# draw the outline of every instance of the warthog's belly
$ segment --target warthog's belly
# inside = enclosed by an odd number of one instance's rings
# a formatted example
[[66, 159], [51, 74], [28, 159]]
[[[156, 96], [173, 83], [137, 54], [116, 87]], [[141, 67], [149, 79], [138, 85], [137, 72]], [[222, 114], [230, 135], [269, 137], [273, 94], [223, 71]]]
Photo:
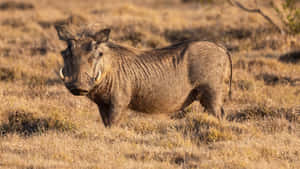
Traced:
[[186, 78], [176, 78], [178, 79], [164, 80], [155, 80], [147, 84], [143, 89], [139, 90], [139, 92], [135, 93], [130, 104], [130, 108], [137, 111], [148, 113], [171, 113], [180, 110], [183, 106], [189, 95], [192, 89], [191, 86]]

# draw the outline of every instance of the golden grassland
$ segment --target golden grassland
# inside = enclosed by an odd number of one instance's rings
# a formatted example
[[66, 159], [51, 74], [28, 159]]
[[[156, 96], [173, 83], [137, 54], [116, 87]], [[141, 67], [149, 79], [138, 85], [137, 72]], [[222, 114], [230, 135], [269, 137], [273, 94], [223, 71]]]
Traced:
[[[79, 168], [104, 169], [145, 168], [162, 169], [189, 168], [264, 169], [300, 169], [300, 62], [299, 53], [286, 55], [287, 53], [300, 50], [300, 35], [279, 34], [260, 16], [244, 12], [225, 3], [183, 3], [178, 0], [132, 0], [128, 1], [114, 0], [62, 0], [17, 0], [18, 4], [0, 5], [0, 168], [40, 169], [51, 168]], [[185, 39], [208, 40], [224, 44], [232, 53], [233, 61], [233, 100], [226, 99], [224, 108], [228, 115], [226, 120], [220, 122], [214, 117], [205, 113], [199, 104], [191, 105], [186, 111], [162, 116], [133, 113], [124, 119], [120, 127], [104, 128], [96, 106], [85, 97], [76, 97], [71, 95], [57, 76], [57, 71], [63, 62], [59, 52], [65, 47], [65, 43], [59, 41], [53, 25], [64, 21], [72, 15], [73, 22], [96, 29], [107, 27], [112, 29], [111, 39], [125, 45], [145, 49], [160, 47]], [[264, 2], [263, 9], [271, 14], [273, 10]]]

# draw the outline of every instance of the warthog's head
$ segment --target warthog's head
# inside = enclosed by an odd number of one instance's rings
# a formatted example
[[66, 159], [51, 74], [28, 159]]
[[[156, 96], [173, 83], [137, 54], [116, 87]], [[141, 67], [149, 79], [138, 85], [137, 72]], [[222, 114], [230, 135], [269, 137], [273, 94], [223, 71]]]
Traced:
[[64, 67], [60, 69], [60, 77], [64, 82], [66, 86], [72, 94], [77, 95], [85, 95], [99, 83], [103, 77], [106, 71], [108, 71], [110, 64], [111, 66], [109, 55], [106, 55], [104, 60], [104, 53], [106, 52], [107, 48], [105, 44], [109, 39], [110, 29], [104, 29], [99, 31], [94, 34], [88, 34], [79, 36], [74, 34], [70, 31], [64, 26], [56, 26], [56, 28], [59, 38], [67, 43], [67, 48], [61, 52], [64, 62]]

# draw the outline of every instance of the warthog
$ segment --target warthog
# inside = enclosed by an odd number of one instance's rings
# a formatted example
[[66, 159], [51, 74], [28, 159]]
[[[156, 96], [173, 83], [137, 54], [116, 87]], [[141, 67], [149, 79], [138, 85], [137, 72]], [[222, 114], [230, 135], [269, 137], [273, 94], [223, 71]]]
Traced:
[[64, 82], [68, 90], [74, 95], [86, 96], [97, 104], [104, 124], [106, 126], [110, 126], [120, 121], [123, 113], [132, 110], [139, 112], [150, 113], [169, 113], [181, 110], [195, 101], [199, 101], [208, 112], [218, 117], [224, 112], [222, 107], [223, 97], [223, 89], [224, 81], [229, 71], [229, 62], [231, 66], [230, 81], [231, 87], [232, 71], [232, 67], [230, 55], [225, 49], [213, 43], [202, 41], [186, 41], [163, 48], [145, 51], [133, 50], [109, 41], [110, 29], [103, 29], [93, 34], [87, 32], [80, 35], [75, 35], [64, 26], [55, 26], [60, 40], [66, 41], [68, 45], [66, 49], [61, 52], [64, 60], [64, 66], [60, 71], [60, 76]]

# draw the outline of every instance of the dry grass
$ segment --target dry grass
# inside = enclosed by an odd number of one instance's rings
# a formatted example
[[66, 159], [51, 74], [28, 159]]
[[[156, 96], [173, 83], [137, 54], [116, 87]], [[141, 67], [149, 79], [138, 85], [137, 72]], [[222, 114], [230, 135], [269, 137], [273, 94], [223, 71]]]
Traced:
[[[222, 168], [243, 169], [272, 168], [295, 169], [300, 167], [300, 68], [299, 63], [300, 35], [280, 35], [259, 16], [245, 13], [225, 3], [217, 3], [217, 1], [197, 1], [186, 3], [180, 0], [150, 0], [142, 1], [134, 0], [127, 2], [116, 0], [93, 1], [68, 0], [64, 1], [52, 0], [15, 0], [19, 3], [0, 3], [0, 168], [40, 169], [49, 168], [97, 168], [101, 169], [132, 168], [174, 169], [178, 168]], [[56, 73], [62, 62], [59, 52], [65, 45], [58, 40], [53, 24], [65, 22], [71, 15], [73, 24], [88, 25], [91, 29], [112, 28], [112, 39], [125, 45], [146, 49], [147, 48], [161, 47], [180, 40], [189, 39], [209, 40], [224, 44], [233, 54], [233, 99], [225, 101], [225, 110], [228, 114], [227, 119], [222, 122], [204, 112], [199, 105], [194, 104], [184, 112], [178, 112], [169, 116], [130, 114], [122, 123], [120, 127], [104, 128], [96, 106], [86, 98], [72, 96], [65, 88]], [[264, 9], [268, 11], [269, 5], [265, 3]]]

